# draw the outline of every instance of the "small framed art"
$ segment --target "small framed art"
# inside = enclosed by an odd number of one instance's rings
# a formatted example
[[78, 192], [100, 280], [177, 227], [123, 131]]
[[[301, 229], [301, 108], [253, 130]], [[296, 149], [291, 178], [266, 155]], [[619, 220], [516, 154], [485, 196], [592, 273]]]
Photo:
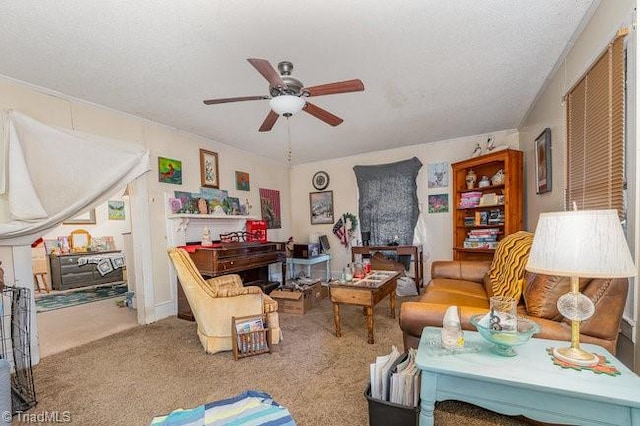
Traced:
[[200, 164], [201, 182], [201, 186], [211, 188], [219, 188], [220, 183], [219, 182], [218, 155], [217, 153], [201, 149], [200, 150]]
[[116, 200], [112, 201], [108, 201], [108, 220], [125, 220], [125, 208], [124, 201], [119, 201]]
[[240, 171], [236, 171], [235, 173], [236, 185], [236, 190], [249, 191], [250, 191], [250, 177], [249, 173]]
[[535, 139], [535, 170], [537, 194], [549, 192], [552, 190], [552, 174], [551, 151], [551, 128], [545, 128], [541, 134]]
[[428, 213], [445, 213], [449, 211], [448, 194], [428, 194]]
[[432, 163], [428, 164], [428, 188], [442, 188], [448, 186], [448, 173], [449, 167], [448, 163], [444, 162], [438, 163]]
[[182, 183], [182, 161], [163, 157], [158, 157], [158, 176], [159, 182], [164, 183], [176, 184], [181, 185]]

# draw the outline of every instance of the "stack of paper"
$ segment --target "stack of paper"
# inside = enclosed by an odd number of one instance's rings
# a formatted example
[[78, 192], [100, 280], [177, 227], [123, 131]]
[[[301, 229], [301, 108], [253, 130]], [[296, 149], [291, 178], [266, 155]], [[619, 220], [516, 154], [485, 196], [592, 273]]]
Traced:
[[387, 355], [376, 357], [375, 363], [370, 364], [371, 394], [372, 398], [388, 401], [390, 371], [402, 354], [398, 350], [396, 346], [392, 346], [392, 351]]
[[389, 402], [413, 407], [419, 404], [420, 383], [420, 371], [415, 364], [416, 350], [410, 347], [408, 355], [404, 361], [398, 364], [391, 374], [390, 383], [390, 393]]
[[420, 384], [420, 372], [415, 364], [416, 349], [410, 349], [408, 355], [401, 354], [394, 345], [391, 352], [387, 355], [377, 357], [375, 363], [370, 364], [371, 393], [371, 397], [377, 399], [407, 406], [414, 407], [418, 404], [419, 400]]

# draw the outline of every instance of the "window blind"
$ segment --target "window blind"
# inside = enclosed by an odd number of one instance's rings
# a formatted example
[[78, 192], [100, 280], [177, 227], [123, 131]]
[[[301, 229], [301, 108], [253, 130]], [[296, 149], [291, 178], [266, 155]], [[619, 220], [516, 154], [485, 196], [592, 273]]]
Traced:
[[571, 209], [574, 201], [579, 209], [616, 209], [622, 220], [625, 211], [624, 200], [624, 181], [625, 177], [624, 164], [625, 75], [624, 38], [626, 31], [621, 31], [616, 38], [572, 89], [567, 93], [565, 98], [567, 139], [567, 153], [565, 209]]

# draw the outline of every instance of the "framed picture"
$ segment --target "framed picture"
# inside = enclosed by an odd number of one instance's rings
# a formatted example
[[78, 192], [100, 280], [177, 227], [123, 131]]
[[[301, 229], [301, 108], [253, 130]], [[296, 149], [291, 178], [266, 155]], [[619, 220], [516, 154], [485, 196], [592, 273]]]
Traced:
[[63, 224], [96, 224], [96, 220], [95, 209], [92, 209], [75, 217], [64, 221]]
[[236, 186], [236, 190], [249, 191], [250, 191], [250, 177], [249, 173], [238, 171], [235, 172]]
[[550, 192], [552, 188], [552, 174], [551, 151], [551, 128], [545, 128], [539, 136], [535, 140], [535, 170], [537, 194], [540, 194]]
[[182, 164], [180, 160], [171, 159], [163, 157], [158, 157], [158, 174], [159, 182], [164, 183], [176, 184], [181, 185], [182, 183]]
[[217, 153], [201, 149], [200, 150], [200, 164], [201, 182], [201, 186], [211, 188], [219, 188], [220, 183], [219, 182], [218, 157]]
[[125, 208], [124, 201], [108, 201], [108, 220], [125, 220]]
[[259, 193], [261, 206], [261, 217], [267, 224], [267, 229], [277, 229], [281, 228], [281, 218], [280, 197], [279, 190], [275, 190], [262, 188], [259, 188]]
[[310, 200], [310, 216], [312, 225], [321, 224], [333, 224], [334, 220], [333, 203], [333, 191], [324, 191], [322, 192], [312, 192], [309, 194]]
[[428, 197], [428, 213], [445, 213], [449, 211], [448, 198], [448, 194], [429, 194]]
[[439, 188], [448, 187], [448, 171], [449, 167], [448, 163], [444, 162], [438, 163], [432, 163], [428, 164], [428, 188]]

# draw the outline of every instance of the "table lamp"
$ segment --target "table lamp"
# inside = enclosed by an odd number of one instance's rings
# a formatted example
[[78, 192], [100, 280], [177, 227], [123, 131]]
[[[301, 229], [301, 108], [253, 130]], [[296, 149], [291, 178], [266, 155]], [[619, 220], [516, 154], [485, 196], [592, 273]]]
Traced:
[[580, 322], [592, 316], [595, 310], [593, 302], [579, 291], [579, 277], [592, 278], [621, 278], [635, 276], [637, 272], [630, 253], [616, 210], [576, 210], [563, 212], [542, 213], [539, 217], [526, 269], [531, 272], [571, 278], [570, 292], [560, 297], [557, 303], [558, 310], [563, 316], [571, 321], [571, 346], [553, 349], [553, 356], [560, 360], [580, 366], [593, 366], [598, 364], [599, 360], [597, 356], [580, 348], [579, 342], [580, 330]]

